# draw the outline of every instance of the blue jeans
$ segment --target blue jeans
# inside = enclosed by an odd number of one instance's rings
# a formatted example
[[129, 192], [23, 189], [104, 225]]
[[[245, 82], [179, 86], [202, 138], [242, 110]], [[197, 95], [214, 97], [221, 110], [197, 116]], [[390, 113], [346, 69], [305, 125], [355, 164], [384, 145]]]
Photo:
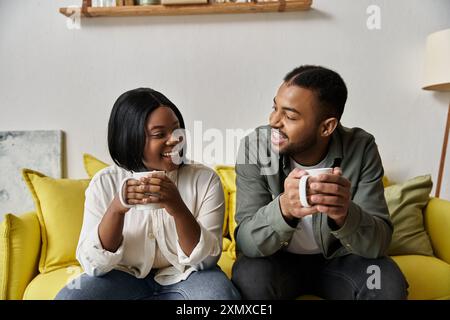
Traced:
[[100, 277], [93, 277], [83, 273], [78, 280], [80, 281], [80, 289], [73, 289], [65, 287], [59, 292], [55, 298], [57, 300], [208, 300], [212, 299], [217, 300], [236, 300], [240, 299], [240, 294], [229, 279], [218, 267], [191, 273], [187, 279], [172, 285], [163, 286], [157, 283], [154, 279], [154, 273], [150, 272], [145, 278], [139, 279], [125, 272], [114, 270]]
[[[292, 254], [284, 251], [280, 251], [271, 256], [260, 258], [249, 258], [238, 252], [237, 261], [233, 264], [232, 280], [245, 300], [251, 300], [294, 299], [301, 295], [308, 294], [313, 294], [325, 299], [335, 300], [339, 299], [350, 300], [402, 300], [407, 298], [407, 293], [408, 284], [400, 269], [390, 257], [383, 257], [376, 259], [368, 259], [352, 254], [327, 260], [321, 254], [311, 255]], [[374, 272], [372, 268], [379, 270], [379, 287], [371, 287]]]

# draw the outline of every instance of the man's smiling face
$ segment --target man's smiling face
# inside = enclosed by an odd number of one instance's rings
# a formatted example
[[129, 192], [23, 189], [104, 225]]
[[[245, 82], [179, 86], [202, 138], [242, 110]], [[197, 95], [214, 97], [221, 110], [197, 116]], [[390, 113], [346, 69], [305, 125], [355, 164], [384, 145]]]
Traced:
[[281, 154], [285, 154], [292, 157], [298, 154], [307, 153], [314, 149], [320, 136], [319, 128], [320, 124], [316, 98], [315, 93], [311, 90], [294, 85], [288, 85], [284, 82], [278, 90], [275, 98], [273, 107], [269, 119], [269, 123], [272, 128], [271, 137], [272, 147]]

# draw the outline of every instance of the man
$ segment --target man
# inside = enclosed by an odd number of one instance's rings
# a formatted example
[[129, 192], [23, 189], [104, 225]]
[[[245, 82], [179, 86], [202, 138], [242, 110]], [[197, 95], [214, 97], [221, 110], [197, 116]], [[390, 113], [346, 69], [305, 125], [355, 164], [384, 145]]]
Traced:
[[[341, 77], [335, 72], [320, 66], [301, 66], [287, 74], [277, 92], [269, 120], [270, 125], [258, 128], [241, 142], [236, 167], [237, 200], [236, 221], [237, 260], [233, 267], [232, 279], [245, 299], [292, 299], [304, 294], [314, 294], [326, 299], [405, 299], [407, 295], [407, 282], [395, 262], [385, 255], [391, 240], [393, 230], [384, 196], [382, 180], [384, 172], [374, 137], [360, 128], [346, 128], [339, 124], [347, 97], [347, 88]], [[331, 167], [337, 165], [330, 174], [324, 174], [307, 179], [307, 199], [311, 207], [302, 207], [299, 198], [299, 180], [309, 169]]]

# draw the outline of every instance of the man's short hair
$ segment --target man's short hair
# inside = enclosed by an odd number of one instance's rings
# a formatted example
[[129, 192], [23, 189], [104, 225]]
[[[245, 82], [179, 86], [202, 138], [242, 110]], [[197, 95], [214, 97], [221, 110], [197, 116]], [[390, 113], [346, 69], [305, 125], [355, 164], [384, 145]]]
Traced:
[[311, 90], [314, 92], [319, 104], [319, 121], [322, 121], [330, 117], [334, 117], [340, 120], [343, 113], [345, 104], [347, 99], [347, 89], [345, 83], [339, 74], [331, 70], [321, 66], [303, 65], [291, 71], [285, 76], [284, 81], [288, 86], [294, 85]]

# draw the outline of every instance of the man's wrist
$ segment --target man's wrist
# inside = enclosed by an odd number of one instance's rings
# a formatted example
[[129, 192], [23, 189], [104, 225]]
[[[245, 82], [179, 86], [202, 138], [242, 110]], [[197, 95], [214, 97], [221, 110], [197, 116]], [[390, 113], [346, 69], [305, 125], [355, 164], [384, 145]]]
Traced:
[[345, 224], [346, 216], [341, 218], [335, 219], [328, 217], [328, 225], [332, 231], [335, 231], [341, 229], [344, 224]]
[[284, 193], [280, 195], [279, 200], [280, 211], [283, 218], [288, 225], [294, 228], [296, 227], [299, 221], [299, 219], [291, 215], [284, 204], [285, 199], [285, 195]]
[[286, 207], [285, 202], [285, 196], [286, 196], [283, 192], [279, 197], [279, 204], [281, 213], [284, 218], [288, 220], [290, 220], [294, 217], [291, 215], [290, 215]]

